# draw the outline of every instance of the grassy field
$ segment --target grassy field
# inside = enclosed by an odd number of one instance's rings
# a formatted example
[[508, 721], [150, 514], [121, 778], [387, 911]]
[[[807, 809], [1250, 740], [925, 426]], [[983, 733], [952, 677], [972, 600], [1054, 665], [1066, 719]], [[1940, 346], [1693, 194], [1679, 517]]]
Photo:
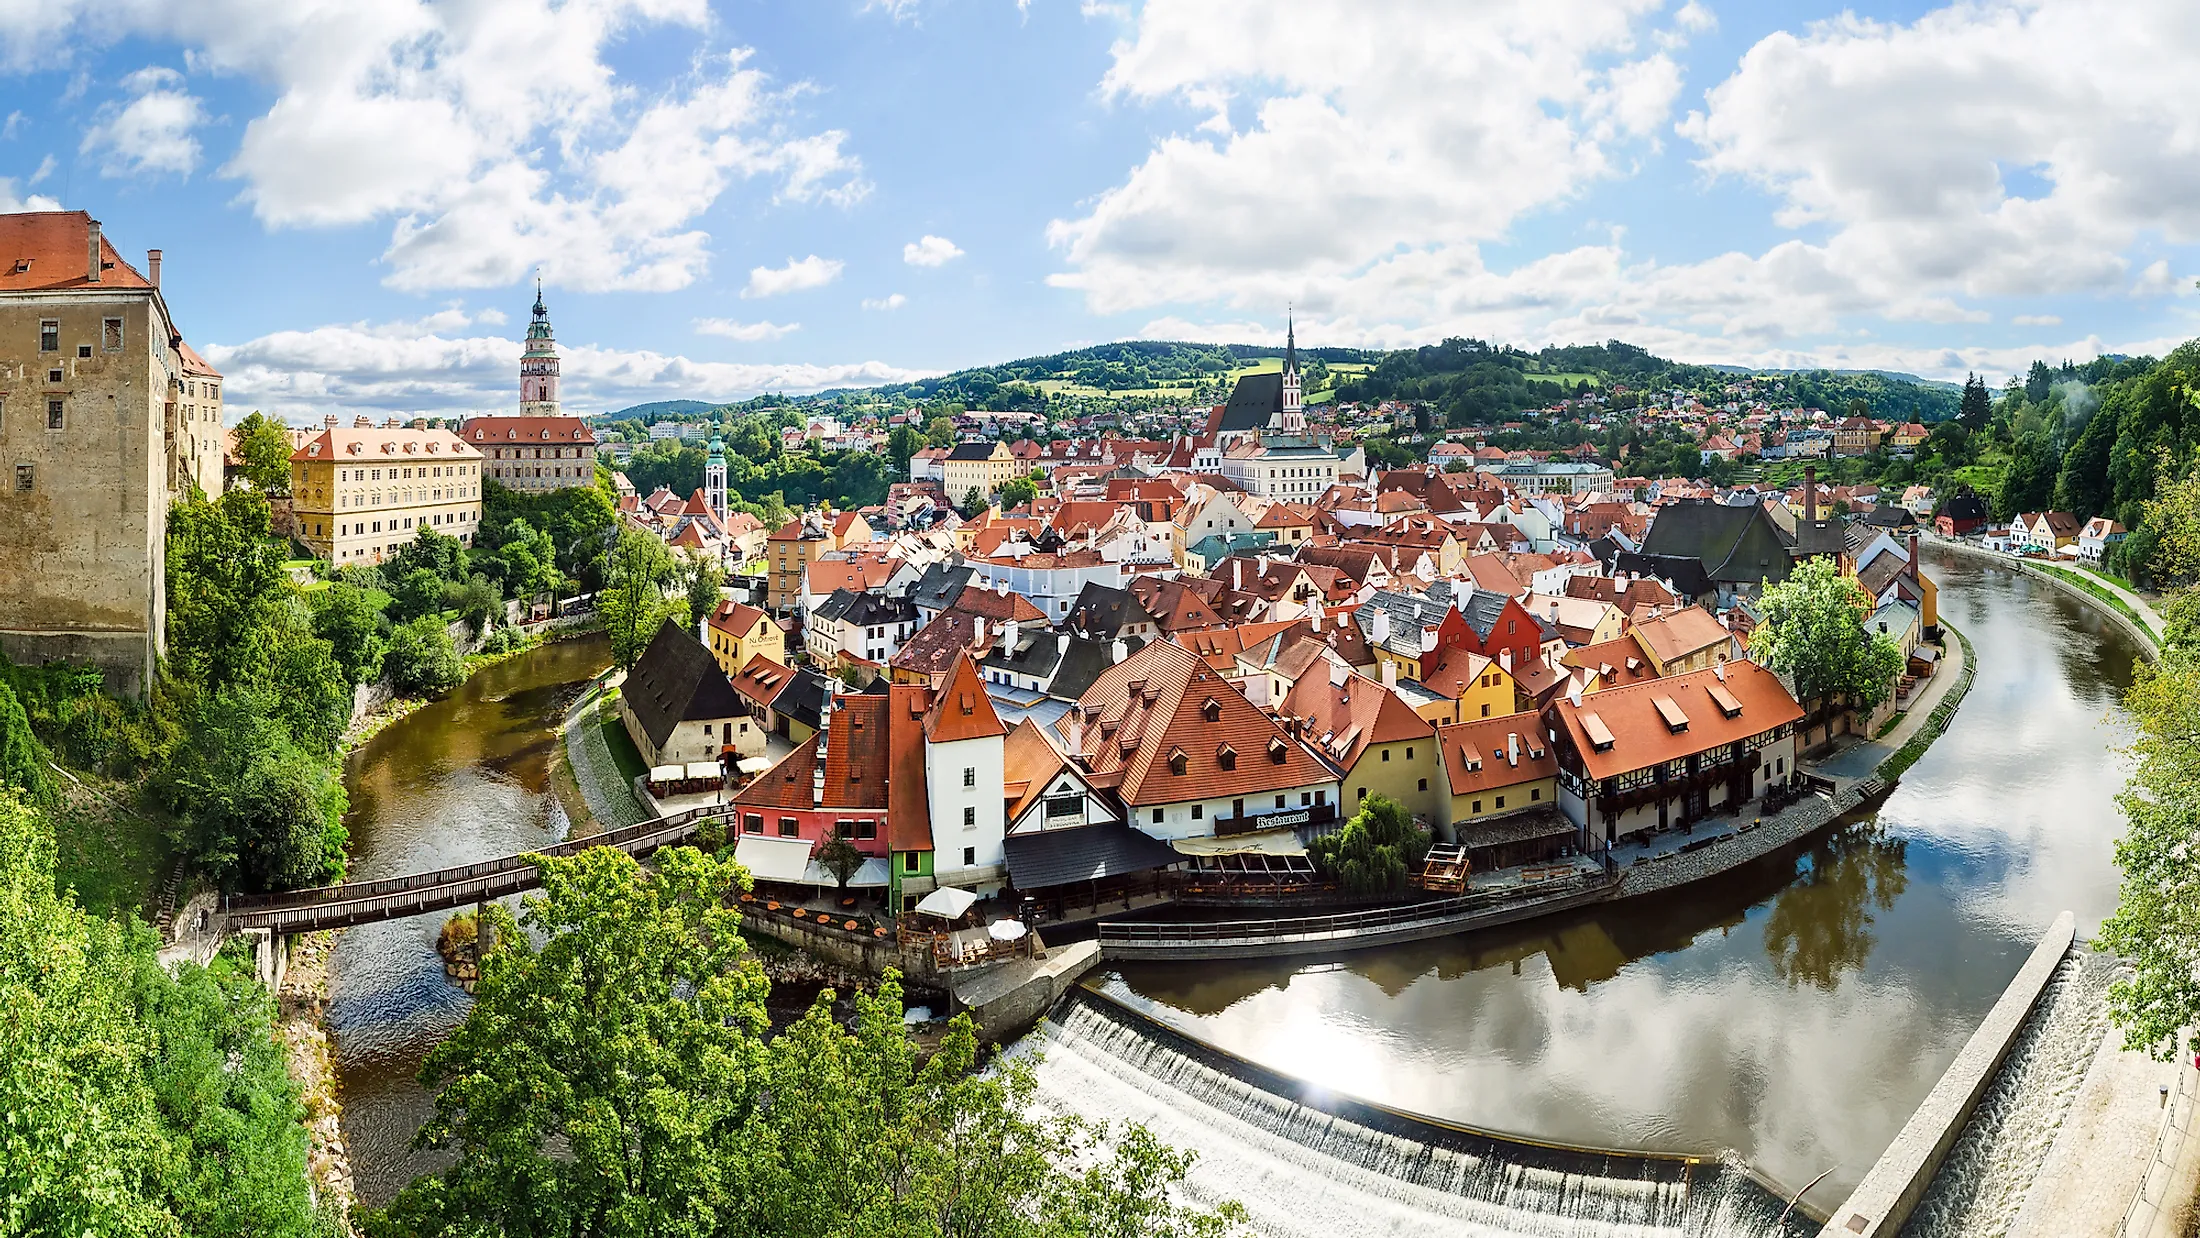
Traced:
[[145, 912], [173, 863], [173, 851], [159, 823], [152, 816], [113, 807], [79, 788], [70, 788], [63, 802], [46, 811], [55, 831], [57, 848], [56, 885], [61, 889], [75, 889], [79, 903], [93, 913]]
[[1595, 375], [1586, 373], [1556, 372], [1554, 373], [1530, 373], [1525, 376], [1533, 381], [1562, 382], [1570, 386], [1582, 383], [1586, 383], [1593, 387], [1601, 385], [1601, 380]]
[[602, 724], [604, 737], [622, 778], [628, 780], [647, 774], [648, 769], [614, 710], [609, 712]]

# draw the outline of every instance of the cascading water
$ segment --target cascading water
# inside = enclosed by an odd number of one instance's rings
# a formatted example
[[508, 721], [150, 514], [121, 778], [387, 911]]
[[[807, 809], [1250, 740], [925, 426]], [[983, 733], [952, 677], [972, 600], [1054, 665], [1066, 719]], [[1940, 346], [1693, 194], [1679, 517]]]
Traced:
[[2057, 1138], [2063, 1121], [2108, 1029], [2106, 990], [2118, 973], [2118, 963], [2081, 945], [2062, 962], [2009, 1053], [1902, 1232], [1905, 1238], [2001, 1238], [2017, 1219], [2028, 1190]]
[[1315, 1106], [1275, 1090], [1263, 1072], [1139, 1020], [1089, 996], [1075, 995], [1010, 1053], [1039, 1053], [1037, 1105], [1046, 1112], [1144, 1124], [1166, 1143], [1199, 1153], [1186, 1185], [1191, 1197], [1207, 1204], [1232, 1197], [1248, 1208], [1258, 1232], [1276, 1237], [1357, 1235], [1594, 1238], [1653, 1236], [1736, 1238], [1815, 1233], [1817, 1225], [1798, 1217], [1779, 1229], [1780, 1201], [1735, 1165], [1541, 1148], [1415, 1122], [1345, 1101]]

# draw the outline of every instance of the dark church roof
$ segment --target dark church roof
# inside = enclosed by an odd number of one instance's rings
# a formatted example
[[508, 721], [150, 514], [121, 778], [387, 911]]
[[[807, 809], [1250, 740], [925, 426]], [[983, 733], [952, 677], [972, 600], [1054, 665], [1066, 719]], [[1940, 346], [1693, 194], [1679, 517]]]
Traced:
[[683, 628], [668, 620], [663, 623], [625, 681], [621, 694], [653, 744], [661, 748], [681, 721], [729, 718], [746, 714], [748, 710], [707, 648]]
[[1229, 431], [1246, 431], [1264, 429], [1283, 411], [1283, 376], [1281, 371], [1240, 376], [1220, 417], [1210, 428], [1210, 433]]
[[1698, 500], [1675, 503], [1659, 510], [1641, 544], [1643, 556], [1667, 559], [1695, 559], [1711, 581], [1727, 584], [1776, 583], [1785, 580], [1792, 566], [1792, 556], [1784, 537], [1759, 505], [1733, 506]]
[[1611, 566], [1613, 571], [1661, 579], [1669, 583], [1682, 598], [1693, 601], [1716, 593], [1716, 587], [1700, 559], [1681, 556], [1659, 556], [1621, 550], [1614, 555]]

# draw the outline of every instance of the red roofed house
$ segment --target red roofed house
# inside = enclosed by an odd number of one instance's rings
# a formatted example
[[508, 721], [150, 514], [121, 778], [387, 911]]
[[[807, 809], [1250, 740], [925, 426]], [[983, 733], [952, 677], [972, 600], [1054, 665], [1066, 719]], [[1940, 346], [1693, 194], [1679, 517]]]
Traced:
[[1559, 762], [1559, 806], [1592, 846], [1608, 847], [1623, 839], [1700, 820], [1714, 810], [1738, 811], [1772, 784], [1788, 780], [1795, 768], [1795, 726], [1804, 712], [1771, 671], [1740, 660], [1707, 670], [1616, 687], [1554, 703], [1543, 715], [1547, 733], [1554, 735]]

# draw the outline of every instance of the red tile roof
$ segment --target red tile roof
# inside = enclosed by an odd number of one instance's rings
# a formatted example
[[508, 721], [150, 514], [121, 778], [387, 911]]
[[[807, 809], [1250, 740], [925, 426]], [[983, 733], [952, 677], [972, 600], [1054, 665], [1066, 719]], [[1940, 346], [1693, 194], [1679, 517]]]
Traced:
[[491, 415], [467, 418], [459, 433], [467, 442], [477, 444], [502, 443], [575, 443], [592, 444], [597, 441], [594, 432], [578, 416], [506, 416]]
[[89, 213], [82, 211], [19, 212], [0, 216], [0, 292], [69, 289], [104, 290], [152, 288], [150, 282], [124, 260], [103, 231], [100, 247], [103, 268], [98, 282], [90, 281]]
[[988, 697], [973, 658], [965, 653], [949, 671], [926, 719], [925, 730], [928, 742], [943, 743], [1005, 735], [1006, 731]]
[[1438, 727], [1438, 742], [1453, 795], [1487, 791], [1555, 776], [1559, 769], [1538, 716], [1532, 713], [1518, 713]]
[[[1333, 773], [1188, 649], [1158, 641], [1101, 674], [1080, 700], [1086, 715], [1082, 752], [1096, 781], [1114, 782], [1125, 804], [1134, 806], [1263, 793], [1333, 781]], [[1173, 772], [1179, 756], [1185, 773]]]
[[1433, 736], [1433, 726], [1418, 716], [1403, 699], [1374, 680], [1351, 671], [1339, 685], [1331, 674], [1319, 673], [1300, 675], [1280, 706], [1279, 713], [1305, 719], [1308, 724], [1301, 734], [1331, 761], [1348, 770], [1355, 767], [1364, 751], [1373, 744]]
[[[1569, 698], [1556, 701], [1548, 712], [1548, 724], [1562, 729], [1592, 779], [1603, 779], [1716, 748], [1799, 720], [1804, 712], [1772, 672], [1747, 661], [1727, 663], [1722, 667], [1587, 694], [1577, 707]], [[1731, 718], [1711, 690], [1718, 687], [1741, 706]], [[1612, 738], [1601, 751], [1593, 737], [1600, 728]], [[1668, 716], [1682, 718], [1677, 731]]]

